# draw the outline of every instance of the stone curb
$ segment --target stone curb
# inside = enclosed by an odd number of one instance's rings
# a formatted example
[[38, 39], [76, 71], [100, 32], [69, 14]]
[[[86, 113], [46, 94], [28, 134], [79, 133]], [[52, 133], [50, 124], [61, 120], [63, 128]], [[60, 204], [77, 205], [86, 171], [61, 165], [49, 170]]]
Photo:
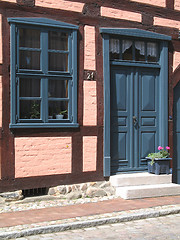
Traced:
[[5, 232], [0, 233], [0, 239], [8, 239], [17, 238], [41, 234], [60, 232], [70, 230], [92, 227], [108, 224], [118, 223], [125, 222], [142, 219], [151, 218], [169, 215], [172, 214], [176, 214], [180, 213], [180, 207], [169, 207], [171, 208], [157, 210], [155, 209], [146, 209], [143, 213], [143, 209], [138, 210], [133, 213], [129, 213], [125, 212], [125, 213], [120, 212], [121, 214], [120, 216], [112, 217], [108, 217], [100, 219], [97, 219], [85, 221], [79, 221], [71, 223], [59, 224], [40, 227], [31, 228], [26, 230], [17, 231]]

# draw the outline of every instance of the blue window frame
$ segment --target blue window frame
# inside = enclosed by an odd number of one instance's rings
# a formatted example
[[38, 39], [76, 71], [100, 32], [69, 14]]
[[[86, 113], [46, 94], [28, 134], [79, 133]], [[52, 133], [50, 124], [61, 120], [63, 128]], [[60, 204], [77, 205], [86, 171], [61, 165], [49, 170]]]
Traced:
[[77, 32], [78, 28], [77, 26], [48, 19], [42, 18], [9, 18], [8, 20], [11, 26], [11, 119], [10, 128], [18, 128], [25, 127], [29, 128], [36, 127], [34, 128], [59, 127], [78, 127], [77, 118]]

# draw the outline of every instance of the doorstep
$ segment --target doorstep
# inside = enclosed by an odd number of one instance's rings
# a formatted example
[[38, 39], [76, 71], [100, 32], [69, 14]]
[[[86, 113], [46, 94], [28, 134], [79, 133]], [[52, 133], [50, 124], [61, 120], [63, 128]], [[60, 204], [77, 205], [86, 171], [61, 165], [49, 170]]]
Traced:
[[122, 174], [121, 174], [113, 176], [110, 177], [110, 181], [113, 187], [114, 186], [116, 190], [115, 195], [120, 197], [124, 199], [138, 199], [150, 197], [158, 197], [167, 196], [180, 195], [180, 185], [172, 183], [172, 174], [166, 175], [167, 174], [158, 175], [152, 174], [145, 172], [140, 173]]

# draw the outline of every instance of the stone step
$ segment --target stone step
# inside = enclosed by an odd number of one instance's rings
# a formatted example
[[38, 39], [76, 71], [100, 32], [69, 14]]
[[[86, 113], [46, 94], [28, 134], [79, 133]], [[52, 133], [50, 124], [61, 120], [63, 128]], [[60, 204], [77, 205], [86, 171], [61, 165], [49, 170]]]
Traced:
[[168, 183], [170, 184], [160, 184], [146, 185], [132, 186], [120, 187], [116, 187], [116, 195], [124, 199], [136, 199], [141, 198], [156, 197], [167, 196], [180, 195], [180, 185], [172, 183]]
[[144, 185], [161, 184], [165, 184], [172, 183], [172, 174], [167, 175], [165, 174], [159, 175], [151, 174], [147, 172], [142, 172], [140, 173], [121, 174], [113, 176], [110, 177], [110, 179], [111, 185], [115, 187], [133, 186], [138, 185]]

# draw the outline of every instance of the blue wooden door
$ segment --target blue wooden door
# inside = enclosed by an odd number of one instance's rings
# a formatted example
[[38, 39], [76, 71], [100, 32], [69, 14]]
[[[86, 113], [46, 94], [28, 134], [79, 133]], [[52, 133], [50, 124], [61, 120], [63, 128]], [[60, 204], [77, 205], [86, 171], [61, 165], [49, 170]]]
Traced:
[[175, 88], [174, 91], [174, 96], [173, 113], [173, 119], [174, 119], [173, 123], [174, 127], [173, 136], [173, 147], [174, 145], [173, 152], [173, 182], [176, 183], [180, 184], [180, 81]]
[[129, 67], [111, 66], [111, 143], [111, 174], [115, 174], [119, 172], [136, 171], [143, 171], [147, 168], [146, 157], [148, 153], [156, 150], [155, 147], [158, 143], [159, 131], [158, 123], [159, 101], [158, 91], [159, 85], [159, 71], [155, 69], [147, 68]]

